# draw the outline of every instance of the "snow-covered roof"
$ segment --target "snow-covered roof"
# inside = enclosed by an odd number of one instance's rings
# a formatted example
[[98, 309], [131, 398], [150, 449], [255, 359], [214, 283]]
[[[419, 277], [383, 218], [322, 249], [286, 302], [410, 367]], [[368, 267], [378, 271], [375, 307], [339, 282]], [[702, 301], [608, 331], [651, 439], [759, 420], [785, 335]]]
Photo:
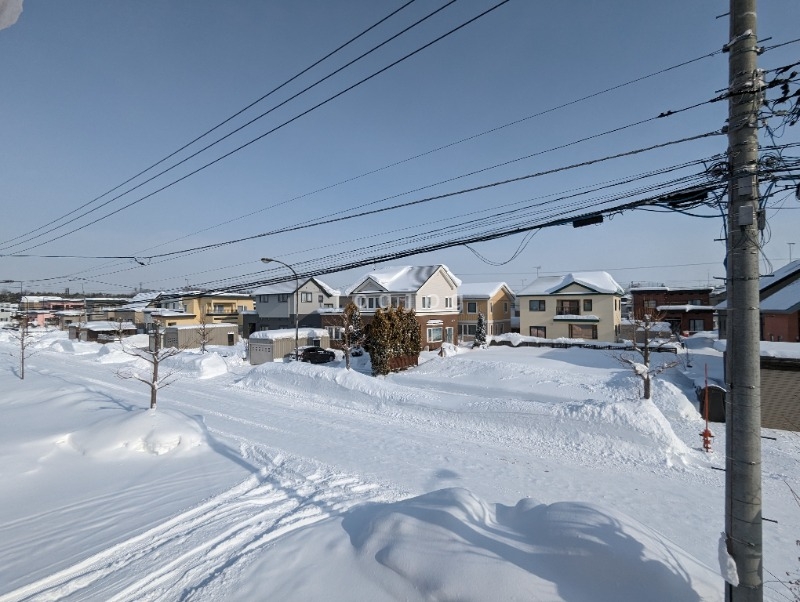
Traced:
[[[762, 310], [767, 309], [767, 311], [794, 311], [791, 307], [795, 306], [800, 299], [800, 289], [795, 288], [799, 279], [763, 297], [760, 303]], [[759, 289], [762, 293], [767, 289], [800, 271], [800, 260], [795, 260], [770, 274], [763, 276], [759, 279]], [[727, 310], [727, 298], [714, 307], [718, 310]], [[794, 295], [795, 303], [790, 302]], [[769, 301], [774, 297], [775, 301]], [[786, 294], [782, 293], [788, 290]]]
[[[222, 324], [206, 324], [205, 327], [207, 329], [223, 329], [233, 330], [237, 329], [237, 325], [232, 323], [228, 324], [220, 323]], [[166, 329], [189, 330], [195, 330], [199, 329], [204, 325], [198, 324], [194, 324], [190, 325], [186, 325], [174, 326], [166, 327]]]
[[[90, 321], [83, 324], [83, 328], [97, 332], [116, 331], [120, 329], [120, 323], [112, 321]], [[136, 330], [136, 326], [130, 322], [123, 322], [121, 326], [123, 330]]]
[[[253, 292], [252, 296], [261, 295], [292, 294], [296, 291], [295, 280], [285, 282], [259, 287]], [[316, 277], [311, 277], [304, 281], [299, 288], [301, 288], [309, 282], [314, 282], [330, 296], [337, 296], [341, 295], [341, 291], [330, 286]]]
[[153, 312], [149, 312], [151, 316], [156, 317], [194, 317], [194, 314], [188, 313], [181, 311], [172, 310], [164, 309], [155, 309]]
[[463, 283], [443, 264], [424, 266], [406, 266], [388, 267], [372, 271], [364, 275], [345, 291], [348, 295], [369, 279], [375, 282], [380, 288], [375, 292], [417, 292], [440, 268], [454, 283], [459, 288]]
[[661, 305], [656, 308], [659, 311], [678, 311], [682, 312], [705, 311], [713, 311], [715, 308], [715, 306], [708, 306], [698, 305], [687, 304], [683, 305]]
[[714, 286], [707, 285], [705, 286], [682, 286], [678, 287], [660, 286], [635, 286], [628, 289], [628, 292], [705, 292], [709, 292], [714, 290]]
[[761, 311], [786, 312], [793, 312], [800, 309], [800, 278], [790, 284], [765, 297], [760, 304]]
[[501, 289], [505, 288], [513, 297], [513, 292], [505, 282], [481, 282], [477, 283], [462, 283], [459, 287], [459, 294], [462, 298], [489, 299], [495, 296]]
[[[250, 339], [269, 339], [273, 340], [280, 339], [295, 339], [295, 328], [288, 329], [277, 329], [253, 332], [249, 336]], [[304, 339], [316, 337], [328, 336], [328, 330], [321, 328], [299, 328], [297, 332], [299, 337]]]
[[606, 294], [623, 295], [625, 290], [605, 271], [592, 271], [590, 272], [579, 272], [569, 273], [563, 276], [549, 276], [539, 277], [535, 281], [518, 293], [518, 296], [539, 295], [546, 295], [555, 294], [572, 284], [577, 284], [600, 294]]

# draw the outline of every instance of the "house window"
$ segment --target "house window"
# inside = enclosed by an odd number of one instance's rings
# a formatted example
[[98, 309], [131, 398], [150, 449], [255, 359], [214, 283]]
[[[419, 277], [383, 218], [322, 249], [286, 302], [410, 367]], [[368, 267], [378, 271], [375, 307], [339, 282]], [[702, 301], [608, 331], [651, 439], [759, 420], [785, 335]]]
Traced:
[[558, 300], [556, 314], [559, 315], [580, 315], [580, 302], [577, 300]]
[[427, 341], [430, 343], [441, 342], [443, 339], [443, 327], [428, 327], [427, 330]]
[[288, 301], [288, 294], [279, 294], [278, 297], [278, 302], [283, 303], [284, 303]]
[[326, 327], [329, 334], [330, 340], [342, 340], [342, 327], [333, 326]]
[[645, 308], [652, 309], [656, 309], [657, 305], [655, 300], [645, 300], [644, 305]]
[[467, 302], [467, 313], [470, 314], [476, 314], [477, 312], [477, 302]]
[[445, 331], [446, 342], [451, 344], [454, 343], [454, 329], [451, 327], [447, 327], [446, 326]]
[[423, 296], [422, 299], [422, 308], [431, 308], [431, 297], [429, 296]]
[[461, 324], [461, 332], [462, 336], [466, 335], [467, 336], [474, 336], [476, 333], [476, 324]]
[[226, 313], [225, 310], [225, 306], [221, 305], [214, 305], [214, 310], [213, 308], [214, 313]]
[[542, 326], [530, 326], [530, 336], [542, 338], [546, 338], [546, 327]]
[[445, 307], [448, 308], [452, 308], [453, 306], [452, 297], [445, 297]]
[[697, 332], [704, 331], [705, 327], [704, 320], [700, 319], [689, 319], [689, 328], [690, 332]]
[[406, 307], [408, 304], [407, 296], [391, 296], [391, 303], [392, 307]]
[[301, 292], [300, 294], [301, 298], [301, 302], [305, 303], [309, 303], [312, 302], [313, 298], [313, 294], [310, 292]]
[[529, 300], [529, 311], [545, 311], [546, 304], [545, 300]]
[[322, 306], [325, 308], [333, 309], [333, 304], [331, 303], [327, 303]]
[[597, 326], [594, 324], [569, 324], [569, 338], [592, 339], [597, 339]]
[[703, 305], [703, 301], [700, 299], [691, 299], [688, 301], [688, 305], [694, 305], [699, 306]]
[[378, 304], [377, 303], [377, 298], [373, 297], [369, 297], [367, 300], [367, 305], [368, 309], [375, 309]]
[[591, 312], [592, 310], [592, 300], [590, 299], [584, 299], [583, 302], [583, 308], [584, 312]]
[[504, 302], [503, 305], [503, 309], [504, 315], [508, 315], [509, 308], [508, 303], [509, 302]]
[[268, 303], [269, 301], [269, 295], [260, 295], [257, 297], [257, 301], [260, 303]]

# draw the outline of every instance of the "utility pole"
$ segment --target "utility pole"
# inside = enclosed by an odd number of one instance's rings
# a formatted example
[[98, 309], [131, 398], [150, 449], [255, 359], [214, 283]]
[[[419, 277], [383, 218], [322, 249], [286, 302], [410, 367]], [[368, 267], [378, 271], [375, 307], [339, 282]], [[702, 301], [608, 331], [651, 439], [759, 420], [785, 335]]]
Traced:
[[728, 403], [726, 409], [726, 502], [725, 523], [727, 548], [737, 567], [739, 585], [726, 584], [726, 602], [763, 602], [762, 527], [760, 355], [759, 270], [759, 249], [758, 123], [761, 77], [757, 69], [756, 0], [730, 0], [729, 81], [728, 158], [729, 164], [727, 266], [727, 303], [728, 309], [726, 374]]

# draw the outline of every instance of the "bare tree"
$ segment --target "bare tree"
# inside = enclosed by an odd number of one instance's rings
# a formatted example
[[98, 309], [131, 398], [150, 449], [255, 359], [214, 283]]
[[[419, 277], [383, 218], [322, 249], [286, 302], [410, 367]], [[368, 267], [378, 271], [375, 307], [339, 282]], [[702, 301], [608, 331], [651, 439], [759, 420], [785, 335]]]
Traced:
[[199, 321], [197, 329], [197, 338], [202, 354], [206, 353], [206, 348], [210, 341], [211, 336], [207, 313], [204, 307], [201, 307], [200, 312]]
[[[650, 313], [646, 311], [640, 312], [631, 319], [633, 330], [632, 344], [633, 348], [633, 354], [623, 353], [615, 356], [619, 362], [633, 369], [634, 373], [643, 381], [643, 399], [651, 399], [652, 395], [651, 384], [653, 378], [680, 363], [676, 356], [675, 360], [661, 363], [655, 366], [651, 365], [652, 353], [663, 351], [667, 345], [672, 345], [670, 340], [656, 340], [655, 333], [663, 322], [664, 315], [656, 312]], [[643, 341], [638, 341], [637, 333], [642, 333]]]
[[160, 322], [154, 320], [154, 328], [151, 332], [151, 345], [146, 349], [129, 347], [123, 344], [122, 350], [127, 354], [145, 361], [150, 366], [147, 370], [140, 373], [135, 367], [126, 367], [117, 372], [117, 376], [124, 379], [134, 379], [147, 385], [150, 389], [150, 409], [155, 409], [157, 405], [157, 396], [159, 389], [163, 388], [175, 381], [177, 370], [161, 371], [161, 363], [168, 358], [178, 355], [183, 350], [176, 348], [161, 348], [161, 341], [162, 330]]
[[351, 354], [352, 350], [363, 345], [365, 338], [360, 311], [358, 307], [355, 303], [351, 302], [346, 305], [341, 314], [340, 319], [340, 323], [342, 330], [341, 347], [344, 353], [346, 368], [351, 370]]
[[18, 332], [10, 336], [18, 341], [19, 345], [19, 376], [22, 381], [25, 377], [25, 365], [26, 359], [32, 355], [32, 347], [38, 338], [31, 335], [29, 324], [29, 318], [27, 314], [23, 313], [19, 313], [17, 317], [19, 321], [19, 327]]

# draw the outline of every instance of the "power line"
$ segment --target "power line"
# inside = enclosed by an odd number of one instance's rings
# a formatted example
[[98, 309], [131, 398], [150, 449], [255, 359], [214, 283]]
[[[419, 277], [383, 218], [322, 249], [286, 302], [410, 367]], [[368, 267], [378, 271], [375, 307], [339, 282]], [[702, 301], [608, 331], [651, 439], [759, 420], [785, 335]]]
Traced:
[[364, 30], [272, 89], [268, 92], [201, 134], [174, 151], [112, 188], [84, 204], [61, 216], [35, 229], [4, 242], [4, 244], [26, 237], [62, 220], [103, 198], [153, 169], [207, 136], [283, 88], [326, 60], [342, 50], [412, 4], [415, 0], [409, 0], [404, 4]]
[[[75, 233], [129, 208], [165, 190], [223, 160], [288, 125], [383, 73], [460, 30], [509, 2], [511, 0], [502, 0], [493, 6], [400, 58], [302, 112], [276, 126], [264, 133], [238, 146], [232, 150], [141, 197], [94, 220], [52, 238], [46, 241], [38, 243], [20, 251], [24, 252], [50, 243]], [[204, 148], [169, 168], [159, 173], [131, 189], [135, 189], [149, 182], [200, 153]], [[124, 195], [120, 195], [81, 215], [77, 219], [95, 211]], [[23, 242], [11, 246], [17, 246], [38, 238], [59, 228], [54, 228]]]

